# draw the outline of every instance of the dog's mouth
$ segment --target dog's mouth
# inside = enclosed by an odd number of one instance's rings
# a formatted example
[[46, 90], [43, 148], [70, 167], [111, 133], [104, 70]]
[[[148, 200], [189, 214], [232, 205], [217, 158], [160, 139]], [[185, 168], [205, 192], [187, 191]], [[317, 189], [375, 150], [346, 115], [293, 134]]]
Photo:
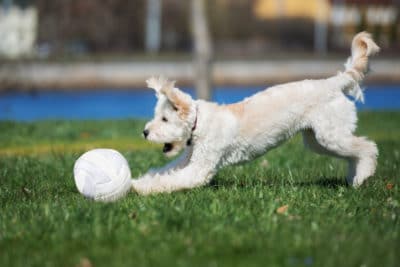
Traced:
[[165, 143], [163, 149], [163, 153], [168, 153], [172, 151], [174, 147], [172, 143]]
[[163, 150], [164, 155], [168, 157], [172, 157], [178, 154], [182, 148], [182, 144], [179, 142], [175, 142], [171, 143], [164, 143]]

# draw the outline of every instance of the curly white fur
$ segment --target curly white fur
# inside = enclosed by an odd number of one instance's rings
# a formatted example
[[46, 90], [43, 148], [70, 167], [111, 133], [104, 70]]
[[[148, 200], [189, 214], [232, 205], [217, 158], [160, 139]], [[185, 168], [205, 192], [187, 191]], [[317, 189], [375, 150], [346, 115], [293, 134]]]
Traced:
[[274, 86], [237, 103], [229, 105], [220, 105], [200, 100], [194, 100], [188, 95], [174, 87], [174, 83], [162, 78], [151, 78], [148, 82], [148, 86], [156, 90], [158, 98], [154, 119], [147, 124], [145, 129], [147, 138], [152, 141], [167, 144], [174, 154], [185, 146], [185, 151], [178, 159], [160, 170], [151, 171], [138, 179], [132, 181], [133, 189], [142, 195], [188, 189], [207, 184], [221, 167], [250, 160], [267, 152], [300, 131], [306, 146], [316, 152], [330, 155], [345, 159], [349, 162], [348, 183], [356, 187], [360, 185], [375, 172], [378, 152], [376, 145], [365, 138], [354, 136], [357, 120], [355, 104], [346, 97], [344, 93], [352, 95], [357, 99], [363, 100], [359, 84], [368, 70], [368, 57], [380, 50], [369, 34], [364, 32], [355, 36], [352, 46], [352, 56], [346, 65], [345, 71], [327, 79], [319, 80], [307, 80]]

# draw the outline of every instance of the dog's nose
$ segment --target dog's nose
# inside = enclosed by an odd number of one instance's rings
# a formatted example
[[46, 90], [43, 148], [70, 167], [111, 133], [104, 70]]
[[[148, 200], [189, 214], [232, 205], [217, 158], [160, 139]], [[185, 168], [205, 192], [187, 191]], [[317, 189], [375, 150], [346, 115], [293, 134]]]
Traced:
[[147, 138], [148, 134], [149, 134], [149, 130], [145, 129], [143, 132], [144, 137]]

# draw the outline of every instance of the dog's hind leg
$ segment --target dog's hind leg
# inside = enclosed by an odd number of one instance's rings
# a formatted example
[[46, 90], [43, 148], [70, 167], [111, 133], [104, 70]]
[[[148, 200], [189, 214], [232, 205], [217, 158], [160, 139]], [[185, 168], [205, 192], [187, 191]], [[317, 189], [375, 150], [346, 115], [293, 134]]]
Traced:
[[347, 179], [347, 182], [354, 187], [360, 186], [366, 179], [374, 174], [376, 168], [378, 151], [376, 144], [373, 142], [368, 140], [364, 137], [358, 137], [348, 132], [346, 133], [341, 132], [339, 129], [331, 131], [320, 131], [318, 128], [313, 130], [303, 130], [303, 139], [306, 146], [317, 153], [324, 154], [346, 159], [349, 164]]
[[305, 147], [312, 151], [316, 153], [321, 154], [329, 155], [337, 157], [337, 154], [332, 152], [328, 150], [323, 146], [319, 144], [315, 137], [315, 134], [313, 130], [311, 129], [307, 129], [302, 131], [303, 141]]

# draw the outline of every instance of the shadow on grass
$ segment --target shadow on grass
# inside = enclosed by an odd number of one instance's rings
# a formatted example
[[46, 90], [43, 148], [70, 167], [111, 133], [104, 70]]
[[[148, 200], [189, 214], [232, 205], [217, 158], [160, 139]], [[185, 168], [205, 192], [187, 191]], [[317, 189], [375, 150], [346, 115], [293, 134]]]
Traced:
[[304, 187], [317, 186], [327, 188], [332, 188], [347, 187], [348, 185], [345, 179], [343, 178], [331, 177], [327, 178], [323, 177], [314, 181], [310, 181], [300, 182], [295, 183], [296, 186]]
[[277, 187], [281, 186], [294, 187], [312, 187], [317, 186], [323, 188], [331, 188], [336, 189], [340, 187], [348, 187], [347, 181], [343, 178], [333, 177], [321, 177], [316, 180], [308, 181], [295, 181], [271, 179], [272, 180], [258, 180], [260, 179], [252, 180], [237, 180], [235, 181], [229, 180], [213, 179], [208, 186], [216, 190], [223, 188], [244, 188], [257, 186], [258, 187]]

